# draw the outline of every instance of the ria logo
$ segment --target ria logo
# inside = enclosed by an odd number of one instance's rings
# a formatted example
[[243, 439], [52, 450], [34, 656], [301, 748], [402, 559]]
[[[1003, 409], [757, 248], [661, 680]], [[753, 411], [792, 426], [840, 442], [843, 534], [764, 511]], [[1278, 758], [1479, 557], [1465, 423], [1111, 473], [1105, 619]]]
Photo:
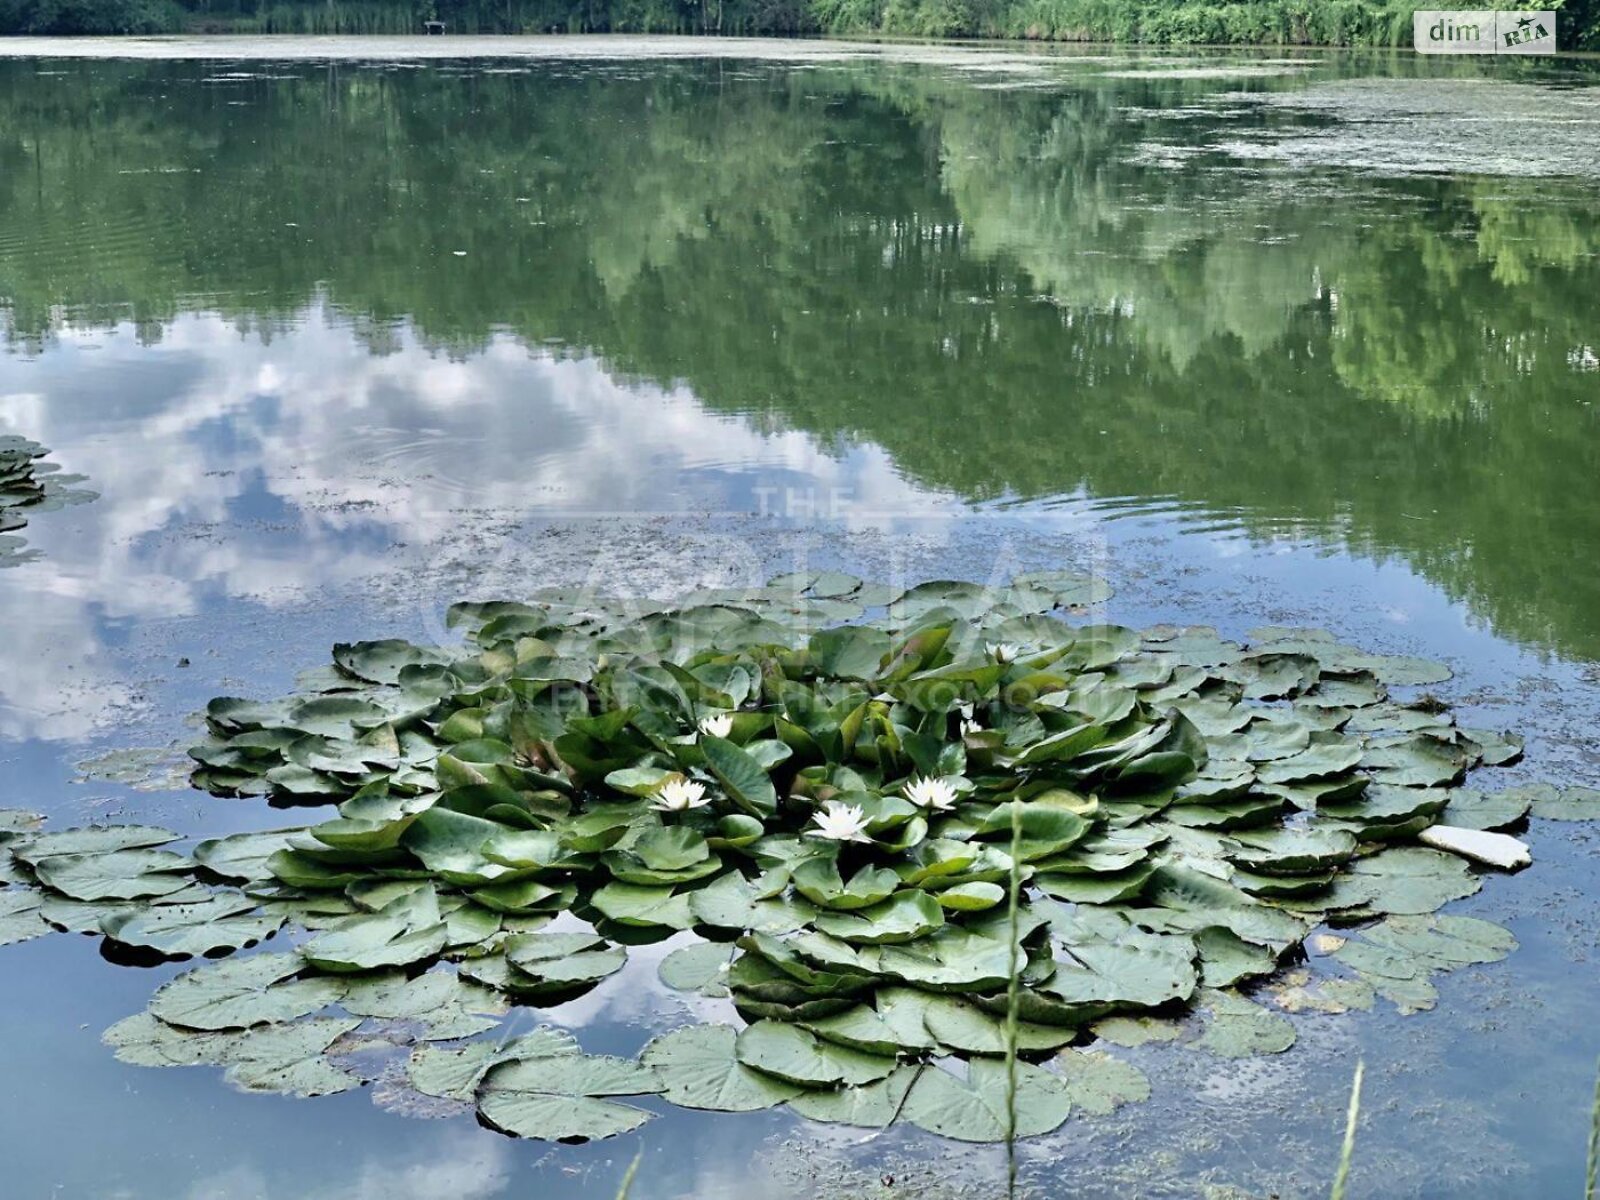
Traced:
[[[1496, 23], [1501, 40], [1501, 48], [1516, 48], [1507, 52], [1536, 53], [1533, 47], [1536, 42], [1548, 42], [1548, 50], [1554, 51], [1554, 12], [1546, 13], [1500, 13], [1498, 17], [1506, 19]], [[1512, 18], [1516, 18], [1516, 24], [1507, 30], [1504, 24]], [[1542, 19], [1547, 16], [1549, 20], [1548, 24]]]
[[1427, 54], [1541, 54], [1556, 52], [1555, 12], [1551, 10], [1532, 11], [1468, 10], [1419, 10], [1414, 13], [1414, 44], [1417, 52]]

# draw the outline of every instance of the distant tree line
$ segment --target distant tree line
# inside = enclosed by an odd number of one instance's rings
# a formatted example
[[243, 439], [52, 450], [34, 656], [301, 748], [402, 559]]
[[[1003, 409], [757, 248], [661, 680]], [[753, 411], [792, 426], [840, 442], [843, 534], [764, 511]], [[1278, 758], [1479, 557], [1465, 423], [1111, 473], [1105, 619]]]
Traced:
[[[451, 33], [605, 32], [764, 35], [876, 33], [928, 37], [966, 37], [1180, 44], [1276, 44], [1394, 46], [1409, 45], [1415, 4], [1402, 0], [0, 0], [0, 34], [138, 34], [180, 32], [387, 34], [419, 32], [424, 21], [443, 21]], [[1600, 0], [1540, 0], [1560, 10], [1562, 47], [1600, 49]]]

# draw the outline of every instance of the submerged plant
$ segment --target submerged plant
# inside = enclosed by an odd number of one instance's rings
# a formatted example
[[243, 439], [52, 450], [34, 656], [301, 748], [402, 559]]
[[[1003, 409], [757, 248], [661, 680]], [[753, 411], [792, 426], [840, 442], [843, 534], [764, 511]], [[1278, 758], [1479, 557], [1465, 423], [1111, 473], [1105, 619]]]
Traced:
[[[274, 702], [213, 700], [194, 782], [218, 795], [270, 797], [275, 806], [337, 805], [332, 820], [202, 841], [189, 856], [168, 850], [177, 834], [140, 825], [40, 833], [24, 814], [10, 816], [0, 935], [14, 941], [60, 927], [104, 934], [126, 955], [217, 955], [298, 929], [288, 949], [205, 964], [161, 987], [147, 1010], [106, 1034], [120, 1057], [145, 1064], [216, 1062], [241, 1086], [314, 1095], [359, 1086], [378, 1026], [417, 1094], [470, 1106], [504, 1132], [559, 1141], [603, 1137], [638, 1128], [652, 1112], [617, 1097], [656, 1096], [689, 1108], [742, 1112], [786, 1103], [807, 1118], [880, 1128], [901, 1119], [952, 1138], [1014, 1141], [1149, 1094], [1141, 1072], [1102, 1048], [1163, 1038], [1223, 1057], [1284, 1051], [1294, 1025], [1240, 990], [1260, 980], [1283, 1009], [1337, 1011], [1387, 998], [1407, 1012], [1432, 1006], [1434, 973], [1506, 956], [1516, 943], [1496, 925], [1433, 912], [1482, 886], [1467, 859], [1417, 842], [1430, 827], [1498, 828], [1535, 815], [1600, 816], [1595, 793], [1529, 788], [1487, 792], [1461, 786], [1472, 767], [1515, 761], [1520, 742], [1390, 694], [1447, 677], [1436, 664], [1364, 653], [1315, 630], [1263, 629], [1246, 646], [1200, 628], [1075, 625], [1055, 613], [1103, 593], [1075, 575], [1026, 576], [1005, 589], [938, 581], [897, 594], [831, 572], [642, 608], [566, 593], [452, 609], [466, 646], [452, 650], [385, 641], [343, 645], [305, 693]], [[730, 1024], [687, 1026], [655, 1038], [634, 1061], [587, 1055], [560, 1029], [482, 1041], [512, 1009], [547, 1010], [600, 985], [627, 965], [628, 945], [677, 937], [660, 970], [669, 986], [729, 1000]], [[1316, 974], [1280, 965], [1330, 928]]]

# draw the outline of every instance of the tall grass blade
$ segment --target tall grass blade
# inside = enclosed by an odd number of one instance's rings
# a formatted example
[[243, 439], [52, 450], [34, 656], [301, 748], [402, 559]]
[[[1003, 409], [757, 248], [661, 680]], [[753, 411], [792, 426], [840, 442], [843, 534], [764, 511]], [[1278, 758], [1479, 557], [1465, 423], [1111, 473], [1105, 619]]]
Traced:
[[1017, 1045], [1020, 990], [1019, 900], [1021, 881], [1021, 804], [1013, 801], [1011, 808], [1011, 858], [1008, 905], [1009, 933], [1008, 986], [1005, 1032], [1007, 1080], [1007, 1198], [1012, 1200], [1016, 1197], [1017, 1167], [1015, 1144], [1016, 1108]]
[[627, 1200], [635, 1177], [642, 1163], [643, 1151], [641, 1147], [626, 1172], [622, 1180], [620, 1189], [615, 1200]]
[[1340, 1161], [1331, 1192], [1331, 1200], [1344, 1200], [1350, 1167], [1352, 1161], [1360, 1109], [1361, 1090], [1364, 1073], [1364, 1062], [1358, 1062], [1354, 1077], [1348, 1109]]
[[1591, 1114], [1591, 1125], [1588, 1144], [1585, 1193], [1584, 1200], [1596, 1200], [1600, 1195], [1596, 1185], [1600, 1182], [1600, 1070], [1597, 1070], [1596, 1084]]

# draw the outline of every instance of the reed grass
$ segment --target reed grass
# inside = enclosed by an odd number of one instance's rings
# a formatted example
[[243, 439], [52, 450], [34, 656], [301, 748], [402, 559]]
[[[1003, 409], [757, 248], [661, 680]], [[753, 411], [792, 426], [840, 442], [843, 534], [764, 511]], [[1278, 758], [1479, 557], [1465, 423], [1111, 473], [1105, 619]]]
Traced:
[[1600, 1069], [1597, 1069], [1596, 1083], [1591, 1111], [1591, 1123], [1587, 1151], [1586, 1178], [1584, 1200], [1597, 1200], [1600, 1194], [1597, 1190], [1597, 1183], [1600, 1183]]
[[1014, 1200], [1017, 1186], [1016, 1133], [1017, 1048], [1020, 994], [1020, 974], [1019, 917], [1021, 878], [1021, 805], [1014, 802], [1011, 807], [1011, 836], [1008, 899], [1009, 950], [1007, 1003], [1005, 1029], [1007, 1081], [1007, 1200]]
[[1361, 1103], [1361, 1094], [1364, 1071], [1364, 1062], [1358, 1062], [1354, 1076], [1348, 1108], [1339, 1164], [1332, 1187], [1331, 1200], [1344, 1200], [1354, 1150]]
[[635, 1156], [624, 1175], [615, 1200], [627, 1200], [634, 1180], [641, 1165], [643, 1156], [643, 1148], [641, 1147]]

